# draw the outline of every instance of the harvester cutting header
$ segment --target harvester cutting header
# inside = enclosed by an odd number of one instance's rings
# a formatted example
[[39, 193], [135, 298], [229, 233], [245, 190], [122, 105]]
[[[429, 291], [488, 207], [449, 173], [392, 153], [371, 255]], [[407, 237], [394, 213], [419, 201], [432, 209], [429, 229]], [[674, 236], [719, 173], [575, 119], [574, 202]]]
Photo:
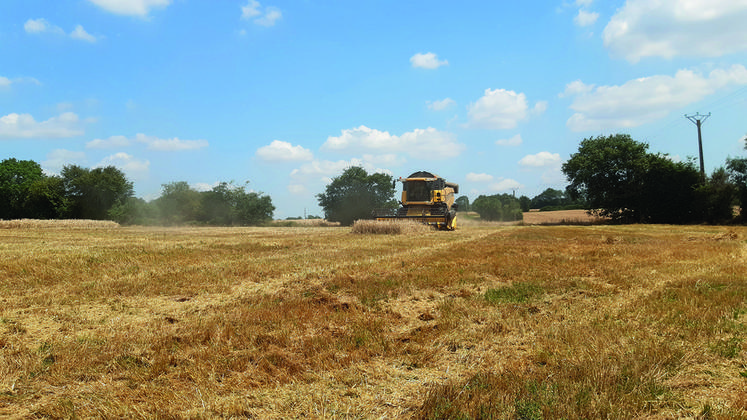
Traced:
[[373, 212], [374, 218], [379, 221], [398, 219], [404, 219], [417, 220], [442, 230], [454, 230], [456, 226], [456, 211], [455, 196], [459, 188], [458, 184], [447, 182], [439, 176], [429, 172], [420, 171], [412, 174], [405, 179], [399, 178], [403, 185], [403, 191], [399, 209], [378, 209]]

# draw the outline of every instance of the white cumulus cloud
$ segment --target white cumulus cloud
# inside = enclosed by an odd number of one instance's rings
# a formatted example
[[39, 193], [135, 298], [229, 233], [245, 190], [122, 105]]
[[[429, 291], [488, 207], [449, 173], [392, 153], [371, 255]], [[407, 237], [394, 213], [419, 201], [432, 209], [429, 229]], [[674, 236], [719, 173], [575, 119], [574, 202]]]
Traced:
[[43, 18], [37, 19], [30, 19], [26, 21], [24, 25], [24, 29], [27, 33], [32, 34], [38, 34], [48, 32], [56, 33], [60, 34], [64, 34], [64, 31], [60, 27], [50, 24], [47, 20]]
[[18, 77], [10, 79], [10, 78], [0, 76], [0, 87], [8, 87], [14, 84], [23, 83], [27, 83], [34, 84], [38, 86], [42, 85], [40, 81], [32, 77]]
[[106, 139], [95, 139], [85, 144], [88, 149], [106, 149], [127, 147], [136, 143], [144, 144], [148, 150], [161, 151], [178, 151], [195, 150], [208, 147], [209, 143], [205, 140], [183, 140], [178, 138], [164, 139], [139, 133], [131, 138], [120, 135], [112, 136]]
[[209, 143], [205, 140], [182, 140], [178, 138], [163, 139], [153, 136], [148, 136], [139, 132], [135, 137], [135, 141], [146, 144], [148, 150], [163, 151], [178, 151], [195, 150], [208, 147]]
[[86, 164], [86, 156], [84, 152], [79, 152], [62, 149], [56, 149], [46, 155], [46, 160], [42, 161], [41, 165], [47, 174], [57, 174], [62, 170], [63, 166], [75, 164], [82, 165]]
[[74, 39], [82, 40], [93, 43], [97, 41], [96, 37], [86, 32], [82, 25], [77, 25], [75, 29], [71, 32], [70, 36]]
[[426, 53], [417, 53], [410, 58], [410, 60], [412, 67], [416, 68], [435, 69], [444, 65], [448, 65], [448, 60], [439, 60], [437, 55], [431, 52]]
[[[503, 89], [491, 89], [489, 88], [484, 91], [484, 95], [475, 102], [468, 105], [468, 113], [469, 121], [468, 126], [476, 128], [499, 129], [511, 129], [516, 127], [519, 122], [527, 118], [529, 113], [529, 105], [525, 94]], [[547, 109], [547, 102], [543, 101], [538, 101], [532, 111], [535, 114], [541, 114]]]
[[260, 8], [260, 3], [255, 0], [249, 0], [245, 6], [241, 6], [242, 14], [241, 19], [250, 19], [257, 16], [261, 15]]
[[190, 185], [191, 188], [197, 191], [203, 192], [210, 191], [220, 183], [216, 182], [212, 183], [202, 182], [197, 182]]
[[295, 169], [291, 172], [291, 176], [298, 184], [319, 181], [326, 183], [330, 182], [332, 177], [338, 176], [346, 169], [355, 166], [363, 167], [369, 173], [382, 173], [391, 174], [390, 171], [380, 168], [370, 162], [357, 158], [353, 158], [349, 160], [328, 161], [330, 160], [314, 160], [311, 162], [303, 164], [300, 168]]
[[95, 139], [86, 143], [86, 148], [93, 149], [100, 149], [119, 148], [126, 147], [131, 145], [131, 141], [125, 136], [118, 135], [116, 136], [112, 136], [107, 139]]
[[471, 173], [466, 174], [465, 179], [470, 182], [474, 182], [483, 183], [492, 181], [494, 178], [492, 175], [484, 173], [475, 173], [469, 172]]
[[587, 93], [593, 90], [594, 86], [593, 84], [591, 85], [584, 84], [581, 80], [577, 80], [567, 84], [564, 92], [560, 93], [558, 96], [562, 98]]
[[672, 58], [678, 56], [691, 56], [714, 57], [747, 50], [747, 33], [744, 29], [744, 23], [747, 19], [747, 1], [743, 0], [627, 0], [624, 6], [618, 10], [606, 26], [603, 32], [604, 45], [616, 56], [621, 56], [631, 62], [636, 62], [645, 57], [657, 57]]
[[433, 101], [427, 101], [427, 105], [429, 109], [435, 110], [438, 111], [443, 110], [456, 103], [455, 102], [455, 101], [450, 98], [445, 98], [445, 99]]
[[146, 17], [153, 8], [166, 8], [171, 2], [171, 0], [87, 0], [90, 2], [109, 12], [116, 14], [124, 15]]
[[538, 101], [532, 110], [532, 114], [535, 115], [540, 115], [544, 113], [547, 109], [548, 105], [548, 101]]
[[[66, 35], [64, 30], [58, 26], [52, 24], [42, 17], [38, 19], [28, 19], [24, 25], [24, 30], [30, 34], [36, 34], [49, 33], [62, 36]], [[81, 25], [77, 25], [69, 35], [73, 39], [80, 40], [92, 43], [96, 42], [98, 38], [88, 33]]]
[[48, 25], [46, 20], [42, 18], [38, 19], [30, 19], [25, 22], [24, 26], [24, 30], [28, 33], [39, 33], [43, 32], [47, 30]]
[[278, 9], [274, 7], [268, 7], [265, 11], [264, 15], [254, 20], [256, 21], [254, 22], [262, 26], [270, 27], [275, 25], [276, 21], [282, 18], [282, 12]]
[[38, 122], [29, 114], [22, 114], [12, 113], [0, 118], [0, 138], [18, 139], [41, 138], [62, 138], [79, 136], [84, 133], [80, 125], [78, 116], [71, 112], [66, 112], [42, 122]]
[[369, 162], [374, 165], [381, 166], [400, 166], [406, 163], [406, 159], [403, 157], [396, 154], [383, 154], [377, 155], [367, 154], [363, 154], [362, 158], [364, 162]]
[[520, 189], [524, 188], [524, 185], [517, 181], [513, 179], [507, 178], [499, 178], [496, 182], [492, 183], [489, 187], [491, 191], [496, 192], [501, 192]]
[[524, 185], [514, 179], [494, 176], [486, 173], [468, 173], [465, 177], [466, 181], [476, 184], [480, 184], [477, 188], [472, 188], [472, 192], [476, 194], [480, 194], [485, 192], [496, 193], [520, 189], [524, 188]]
[[581, 8], [578, 13], [574, 19], [574, 23], [579, 26], [583, 27], [592, 25], [596, 22], [599, 17], [599, 13], [594, 12], [590, 12]]
[[333, 150], [342, 150], [352, 148], [362, 148], [380, 150], [390, 149], [395, 146], [397, 136], [393, 136], [387, 132], [374, 129], [362, 125], [356, 128], [343, 130], [339, 137], [330, 136], [322, 147]]
[[575, 96], [571, 107], [575, 112], [567, 122], [567, 126], [574, 131], [600, 130], [635, 127], [665, 117], [671, 112], [703, 99], [721, 89], [731, 85], [747, 85], [747, 69], [741, 65], [735, 65], [729, 68], [713, 70], [706, 76], [692, 70], [680, 70], [673, 76], [659, 75], [631, 80], [621, 85], [596, 87], [575, 82], [574, 92], [578, 92]]
[[241, 6], [241, 12], [242, 10], [241, 19], [244, 20], [250, 20], [254, 23], [263, 26], [274, 26], [277, 20], [282, 19], [282, 12], [277, 8], [272, 6], [264, 7], [256, 0], [249, 0], [245, 6]]
[[416, 129], [398, 136], [361, 125], [356, 128], [343, 130], [339, 137], [330, 136], [321, 148], [331, 150], [401, 152], [417, 158], [422, 158], [426, 155], [430, 158], [449, 158], [458, 155], [466, 147], [456, 141], [455, 136], [451, 133], [440, 131], [434, 128]]
[[552, 153], [545, 151], [532, 155], [528, 155], [519, 160], [519, 165], [527, 167], [541, 168], [544, 167], [553, 167], [559, 165], [561, 162], [561, 156], [557, 153]]
[[149, 172], [150, 162], [146, 160], [137, 160], [131, 155], [123, 152], [119, 152], [102, 159], [95, 167], [99, 167], [114, 166], [120, 169], [128, 175], [136, 179], [140, 179]]
[[299, 145], [293, 146], [291, 143], [278, 140], [274, 140], [268, 145], [259, 148], [256, 153], [257, 156], [266, 161], [308, 161], [313, 159], [313, 153], [309, 150]]

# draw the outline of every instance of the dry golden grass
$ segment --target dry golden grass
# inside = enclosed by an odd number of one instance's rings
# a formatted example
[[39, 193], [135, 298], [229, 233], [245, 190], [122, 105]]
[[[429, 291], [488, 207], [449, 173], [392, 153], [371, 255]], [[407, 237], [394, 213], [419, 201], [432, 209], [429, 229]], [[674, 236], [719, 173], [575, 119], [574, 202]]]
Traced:
[[544, 212], [538, 211], [532, 211], [523, 213], [523, 223], [530, 225], [538, 225], [545, 224], [549, 225], [554, 224], [590, 224], [599, 223], [600, 219], [594, 216], [589, 215], [586, 210], [561, 210], [557, 211], [548, 211]]
[[350, 228], [236, 228], [0, 229], [0, 417], [21, 418], [169, 418], [634, 418], [747, 418], [747, 281], [747, 228], [648, 226], [509, 226], [471, 225], [452, 232], [433, 231], [422, 235], [350, 235]]
[[117, 228], [121, 225], [113, 221], [103, 220], [84, 220], [80, 219], [60, 220], [21, 219], [16, 219], [12, 220], [0, 220], [0, 229], [20, 229], [43, 228], [59, 228], [68, 229], [72, 228], [79, 229], [94, 229]]
[[331, 222], [324, 219], [293, 219], [291, 220], [276, 220], [272, 222], [273, 224], [280, 225], [298, 227], [331, 227], [340, 226], [340, 222]]
[[401, 234], [408, 235], [420, 235], [432, 232], [434, 228], [426, 224], [410, 220], [390, 220], [386, 221], [366, 220], [358, 220], [353, 223], [351, 232], [357, 234], [382, 234], [397, 235]]
[[605, 220], [588, 214], [586, 210], [561, 210], [557, 211], [532, 211], [523, 213], [523, 220], [519, 221], [507, 221], [499, 222], [482, 220], [476, 212], [462, 212], [458, 213], [458, 223], [459, 227], [483, 227], [501, 225], [583, 225], [604, 224]]

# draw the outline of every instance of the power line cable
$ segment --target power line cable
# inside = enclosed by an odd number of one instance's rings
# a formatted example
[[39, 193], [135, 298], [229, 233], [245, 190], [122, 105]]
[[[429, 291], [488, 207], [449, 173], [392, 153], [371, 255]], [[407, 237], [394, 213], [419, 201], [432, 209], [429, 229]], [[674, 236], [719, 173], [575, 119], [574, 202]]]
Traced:
[[[741, 100], [747, 101], [747, 86], [744, 86], [738, 89], [704, 104], [701, 108], [710, 109], [712, 113], [714, 111], [720, 110], [727, 106], [735, 104]], [[657, 139], [662, 132], [669, 131], [672, 127], [682, 125], [683, 121], [679, 115], [673, 115], [659, 128], [648, 132], [644, 131], [643, 133], [643, 137], [649, 139]]]
[[727, 105], [730, 105], [737, 102], [736, 100], [740, 95], [745, 95], [745, 99], [747, 99], [747, 85], [722, 97], [717, 98], [703, 106], [704, 108], [713, 109], [717, 108], [719, 109]]

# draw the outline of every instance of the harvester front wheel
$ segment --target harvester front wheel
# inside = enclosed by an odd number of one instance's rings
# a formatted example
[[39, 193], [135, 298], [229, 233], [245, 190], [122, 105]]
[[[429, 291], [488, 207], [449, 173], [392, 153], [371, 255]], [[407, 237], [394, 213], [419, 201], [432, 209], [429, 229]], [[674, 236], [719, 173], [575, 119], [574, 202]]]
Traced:
[[445, 230], [455, 230], [457, 222], [456, 219], [457, 217], [455, 212], [451, 212], [447, 213], [446, 218]]

